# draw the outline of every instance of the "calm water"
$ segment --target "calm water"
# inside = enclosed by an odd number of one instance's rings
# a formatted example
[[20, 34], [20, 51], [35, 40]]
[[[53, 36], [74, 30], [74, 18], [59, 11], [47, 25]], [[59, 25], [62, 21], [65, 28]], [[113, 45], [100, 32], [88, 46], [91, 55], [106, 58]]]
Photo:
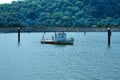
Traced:
[[[41, 44], [40, 41], [41, 36], [42, 38], [43, 33], [21, 33], [21, 41], [20, 46], [17, 42], [17, 33], [4, 34], [0, 33], [0, 80], [120, 80], [120, 32], [118, 32], [112, 33], [112, 39], [111, 46], [109, 49], [107, 46], [107, 33], [105, 32], [98, 33], [94, 32], [87, 33], [85, 37], [83, 33], [67, 33], [69, 38], [70, 37], [74, 37], [75, 39], [75, 44], [73, 45], [66, 45], [68, 46], [59, 45]], [[50, 38], [54, 34], [52, 33], [49, 33], [45, 34], [46, 38]]]

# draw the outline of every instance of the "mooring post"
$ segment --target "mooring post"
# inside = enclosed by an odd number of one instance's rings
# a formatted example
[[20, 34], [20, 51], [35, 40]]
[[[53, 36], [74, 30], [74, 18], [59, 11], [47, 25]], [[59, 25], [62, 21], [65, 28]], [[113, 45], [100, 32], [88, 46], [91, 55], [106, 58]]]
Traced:
[[20, 43], [20, 28], [18, 28], [18, 43]]
[[84, 37], [86, 34], [86, 30], [84, 26]]
[[111, 30], [112, 29], [108, 28], [108, 46], [110, 46], [111, 40]]
[[86, 33], [84, 30], [84, 35], [85, 37]]

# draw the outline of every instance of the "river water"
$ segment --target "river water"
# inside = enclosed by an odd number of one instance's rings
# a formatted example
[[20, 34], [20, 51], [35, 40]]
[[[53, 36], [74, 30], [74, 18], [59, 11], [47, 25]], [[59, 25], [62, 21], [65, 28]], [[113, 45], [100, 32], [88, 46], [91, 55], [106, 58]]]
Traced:
[[[120, 80], [120, 32], [113, 32], [111, 38], [111, 47], [107, 47], [107, 33], [105, 32], [90, 32], [86, 33], [86, 36], [84, 36], [84, 33], [80, 32], [77, 33], [75, 32], [71, 33], [67, 33], [68, 38], [69, 37], [74, 37], [75, 40], [74, 45], [59, 45], [41, 44], [40, 42], [41, 36], [42, 38], [43, 33], [21, 33], [21, 42], [19, 45], [17, 42], [17, 33], [1, 33], [0, 36], [0, 80]], [[53, 33], [46, 33], [45, 36], [46, 38], [50, 38], [51, 40], [51, 36], [55, 34]]]

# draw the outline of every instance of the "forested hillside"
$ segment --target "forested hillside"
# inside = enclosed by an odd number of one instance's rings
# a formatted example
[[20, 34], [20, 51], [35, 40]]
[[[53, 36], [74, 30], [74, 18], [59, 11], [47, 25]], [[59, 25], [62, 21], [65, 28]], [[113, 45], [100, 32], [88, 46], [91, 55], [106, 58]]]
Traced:
[[93, 25], [99, 27], [104, 27], [113, 26], [115, 27], [120, 26], [120, 0], [26, 0], [24, 1], [14, 1], [10, 4], [0, 4], [0, 27], [9, 27], [28, 26], [32, 26], [33, 27], [38, 26], [53, 27], [51, 26], [60, 27], [92, 27]]

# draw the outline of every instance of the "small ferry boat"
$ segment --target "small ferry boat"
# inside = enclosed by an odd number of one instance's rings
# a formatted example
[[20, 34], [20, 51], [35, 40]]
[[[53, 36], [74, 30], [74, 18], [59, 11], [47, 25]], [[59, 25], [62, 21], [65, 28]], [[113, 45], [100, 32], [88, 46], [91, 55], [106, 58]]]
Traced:
[[55, 35], [51, 37], [53, 38], [50, 40], [44, 38], [44, 34], [41, 41], [42, 44], [56, 44], [69, 45], [73, 45], [74, 41], [74, 38], [67, 38], [66, 33], [62, 32], [57, 32], [59, 33], [55, 33]]

